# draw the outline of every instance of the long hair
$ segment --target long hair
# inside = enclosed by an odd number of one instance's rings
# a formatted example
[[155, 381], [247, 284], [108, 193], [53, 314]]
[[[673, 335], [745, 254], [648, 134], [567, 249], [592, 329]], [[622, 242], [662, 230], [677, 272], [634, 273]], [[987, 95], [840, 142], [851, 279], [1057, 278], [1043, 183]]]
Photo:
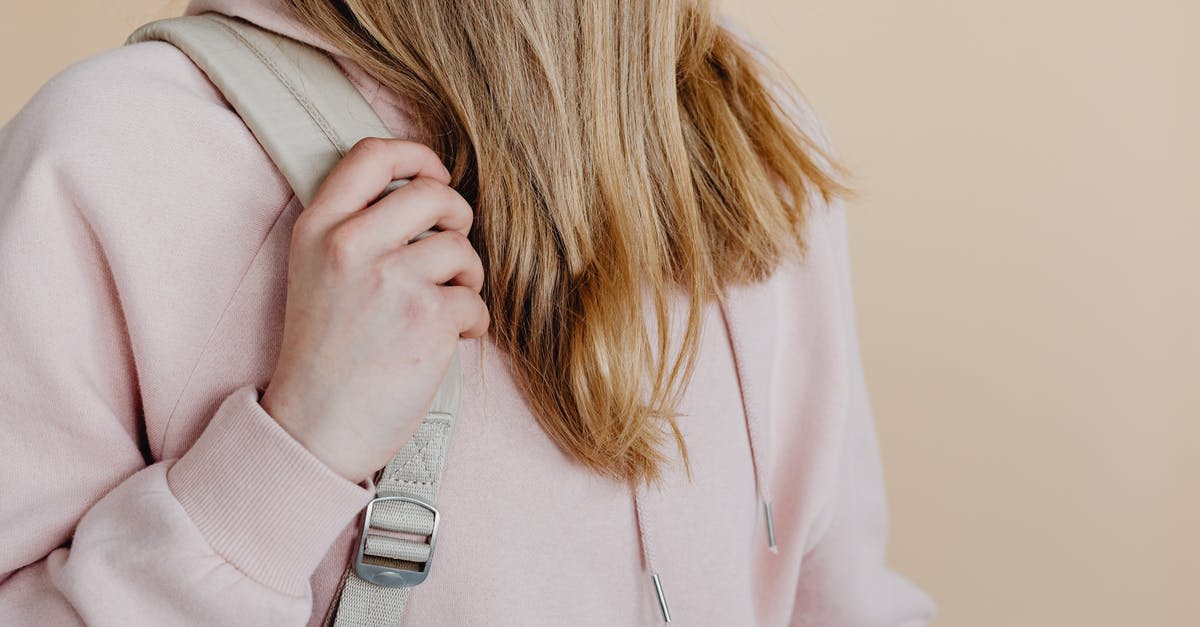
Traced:
[[[473, 206], [477, 215], [470, 237], [487, 270], [482, 296], [491, 310], [491, 338], [510, 358], [517, 383], [547, 435], [569, 454], [598, 473], [626, 481], [660, 479], [672, 439], [687, 467], [687, 449], [676, 421], [678, 401], [693, 373], [706, 304], [722, 297], [722, 286], [764, 280], [787, 253], [804, 256], [807, 195], [818, 192], [827, 200], [846, 191], [837, 175], [842, 170], [797, 123], [767, 85], [783, 73], [761, 60], [718, 22], [713, 5], [703, 0], [287, 0], [298, 18], [410, 103], [420, 135], [448, 164], [454, 186]], [[669, 300], [674, 289], [689, 303], [682, 343], [672, 352]], [[654, 334], [646, 327], [648, 306], [657, 322]]]

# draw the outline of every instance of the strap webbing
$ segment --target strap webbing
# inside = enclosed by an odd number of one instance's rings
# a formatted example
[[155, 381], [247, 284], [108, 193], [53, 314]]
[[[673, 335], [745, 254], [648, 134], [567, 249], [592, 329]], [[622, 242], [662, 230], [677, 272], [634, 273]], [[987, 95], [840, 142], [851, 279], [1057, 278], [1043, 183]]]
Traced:
[[[377, 481], [377, 495], [382, 496], [416, 496], [434, 504], [440, 484], [445, 459], [460, 406], [460, 386], [442, 385], [426, 418], [411, 441], [388, 463]], [[412, 588], [406, 587], [395, 588], [378, 586], [356, 576], [351, 567], [343, 577], [336, 611], [327, 616], [326, 625], [362, 627], [395, 626], [405, 610]], [[433, 515], [427, 510], [404, 502], [380, 503], [372, 513], [371, 527], [426, 537], [433, 533]], [[428, 559], [427, 544], [372, 534], [367, 536], [367, 553], [413, 563], [415, 569]], [[459, 355], [456, 350], [446, 381], [461, 379]]]
[[[210, 14], [160, 20], [141, 27], [130, 36], [127, 43], [155, 40], [169, 42], [188, 55], [231, 104], [291, 185], [301, 203], [306, 207], [326, 175], [356, 141], [367, 136], [388, 137], [391, 133], [332, 59], [317, 49], [226, 15]], [[457, 348], [430, 410], [414, 436], [385, 467], [376, 482], [377, 496], [415, 496], [434, 504], [460, 405], [461, 379], [459, 352]], [[326, 624], [372, 627], [393, 626], [400, 620], [412, 588], [379, 586], [359, 578], [350, 564], [326, 618]], [[380, 503], [373, 511], [369, 527], [424, 536], [432, 534], [433, 514], [428, 510], [402, 502]], [[366, 554], [413, 564], [415, 570], [431, 558], [431, 546], [422, 542], [372, 534], [367, 536]]]
[[327, 173], [357, 140], [367, 136], [390, 137], [390, 132], [334, 62], [319, 50], [236, 19], [213, 13], [162, 20], [145, 25], [132, 34], [127, 43], [151, 40], [168, 41], [189, 56], [228, 100], [287, 179], [303, 205], [307, 205]]

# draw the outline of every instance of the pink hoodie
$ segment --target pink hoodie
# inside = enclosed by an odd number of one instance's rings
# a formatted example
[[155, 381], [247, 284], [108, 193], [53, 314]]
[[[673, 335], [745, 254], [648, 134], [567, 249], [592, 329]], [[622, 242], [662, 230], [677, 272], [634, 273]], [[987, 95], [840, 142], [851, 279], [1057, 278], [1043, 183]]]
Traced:
[[[374, 487], [345, 481], [292, 440], [255, 401], [274, 369], [280, 342], [290, 228], [302, 208], [245, 126], [195, 66], [171, 45], [155, 42], [115, 49], [82, 62], [53, 78], [0, 134], [0, 625], [319, 625], [350, 558], [360, 514]], [[493, 346], [480, 355], [480, 340], [463, 341], [464, 402], [437, 503], [444, 516], [430, 578], [413, 592], [403, 625], [660, 625], [662, 620], [649, 572], [659, 572], [674, 623], [688, 625], [912, 626], [929, 624], [937, 610], [928, 595], [884, 565], [887, 518], [878, 446], [858, 352], [843, 205], [818, 203], [809, 225], [810, 257], [802, 264], [786, 263], [761, 285], [732, 290], [728, 309], [709, 308], [698, 369], [683, 403], [681, 425], [693, 459], [694, 482], [675, 467], [663, 489], [635, 493], [578, 465], [545, 437], [509, 375], [504, 355]], [[284, 14], [274, 0], [198, 0], [188, 10], [234, 14], [330, 51], [398, 137], [409, 133], [403, 102]], [[778, 552], [768, 550], [764, 502], [772, 503]], [[824, 129], [800, 101], [804, 123], [825, 142]]]

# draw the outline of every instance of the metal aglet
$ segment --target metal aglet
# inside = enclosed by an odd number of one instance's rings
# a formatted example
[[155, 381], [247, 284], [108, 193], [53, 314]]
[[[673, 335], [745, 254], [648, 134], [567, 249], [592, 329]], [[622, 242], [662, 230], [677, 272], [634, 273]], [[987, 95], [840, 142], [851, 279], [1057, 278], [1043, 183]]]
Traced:
[[773, 553], [778, 553], [778, 549], [776, 543], [771, 504], [768, 502], [764, 502], [765, 516], [767, 530], [768, 548]]
[[662, 588], [660, 579], [658, 574], [653, 574], [652, 578], [656, 591], [661, 610], [663, 615], [664, 621], [668, 623], [671, 622], [670, 614]]

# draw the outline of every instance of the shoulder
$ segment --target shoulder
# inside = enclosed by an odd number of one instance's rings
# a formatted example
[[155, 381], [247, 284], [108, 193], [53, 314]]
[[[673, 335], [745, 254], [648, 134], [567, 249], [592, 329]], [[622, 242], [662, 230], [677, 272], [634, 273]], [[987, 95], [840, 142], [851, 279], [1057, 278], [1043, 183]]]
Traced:
[[290, 188], [246, 126], [189, 58], [168, 44], [152, 42], [118, 48], [79, 62], [50, 79], [0, 133], [0, 258], [7, 260], [2, 279], [14, 285], [55, 285], [47, 294], [59, 293], [68, 285], [80, 298], [117, 299], [138, 351], [138, 370], [152, 388], [185, 369], [228, 303], [262, 250], [270, 263], [286, 257], [286, 238], [270, 238], [295, 206]]
[[[765, 44], [727, 14], [721, 14], [719, 21], [720, 26], [743, 47], [758, 66], [759, 76], [781, 114], [799, 131], [810, 149], [809, 154], [820, 168], [842, 183], [847, 183], [844, 177], [846, 173], [835, 164], [839, 157], [829, 129], [814, 104], [782, 66]], [[834, 277], [833, 284], [847, 281], [846, 268], [849, 263], [846, 198], [836, 195], [826, 198], [812, 186], [806, 199], [806, 237], [816, 250], [804, 263], [789, 258], [781, 263], [772, 281], [774, 289], [783, 289], [794, 280], [797, 273], [811, 274], [822, 270]], [[845, 285], [839, 285], [841, 291], [849, 288]]]
[[778, 60], [761, 40], [755, 37], [742, 25], [726, 14], [722, 14], [717, 22], [725, 31], [746, 50], [758, 65], [767, 88], [782, 110], [805, 134], [824, 150], [832, 153], [833, 149], [832, 142], [827, 129], [812, 104], [795, 82], [790, 79]]
[[[82, 209], [100, 205], [107, 211], [162, 210], [149, 204], [190, 202], [209, 196], [211, 200], [255, 200], [279, 210], [290, 194], [286, 184], [245, 125], [203, 73], [181, 51], [164, 42], [144, 42], [109, 50], [74, 64], [51, 78], [0, 132], [0, 177], [13, 184], [29, 184], [46, 179], [37, 172], [50, 172], [60, 192], [69, 193]], [[111, 203], [116, 194], [123, 202]]]
[[73, 64], [50, 78], [24, 107], [17, 119], [26, 126], [42, 126], [49, 136], [86, 130], [87, 126], [98, 125], [109, 128], [124, 123], [130, 125], [135, 121], [152, 123], [164, 117], [151, 107], [161, 104], [176, 110], [183, 108], [191, 111], [224, 109], [220, 94], [207, 82], [202, 73], [181, 51], [163, 42], [147, 42], [107, 50]]

